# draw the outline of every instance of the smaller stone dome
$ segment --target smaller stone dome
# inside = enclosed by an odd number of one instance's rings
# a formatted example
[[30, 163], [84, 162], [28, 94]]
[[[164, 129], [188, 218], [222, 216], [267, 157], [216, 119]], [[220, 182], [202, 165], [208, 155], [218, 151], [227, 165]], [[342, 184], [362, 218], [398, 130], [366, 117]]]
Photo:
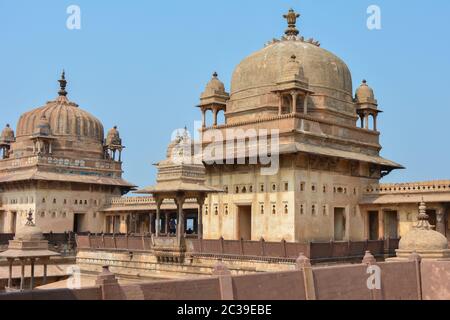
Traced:
[[447, 238], [440, 233], [431, 229], [429, 230], [415, 228], [405, 235], [401, 240], [399, 245], [399, 249], [405, 251], [414, 251], [418, 252], [429, 251], [435, 251], [444, 250], [448, 249], [448, 242]]
[[108, 131], [107, 135], [106, 142], [105, 141], [106, 146], [119, 146], [122, 144], [122, 140], [121, 140], [119, 131], [117, 126], [114, 126], [113, 128]]
[[285, 65], [283, 69], [282, 76], [283, 77], [290, 76], [294, 78], [302, 78], [303, 76], [303, 71], [300, 63], [295, 55], [292, 55], [290, 59]]
[[371, 87], [367, 85], [367, 81], [363, 80], [361, 85], [360, 86], [356, 91], [356, 97], [355, 95], [356, 102], [362, 104], [366, 103], [373, 104], [377, 105], [377, 101], [375, 98], [374, 92], [372, 88]]
[[399, 246], [399, 250], [403, 251], [418, 252], [448, 250], [448, 241], [446, 237], [440, 233], [436, 231], [432, 230], [431, 226], [429, 223], [429, 217], [426, 213], [426, 204], [422, 201], [419, 208], [418, 224], [400, 240]]
[[0, 140], [3, 142], [8, 142], [6, 143], [14, 142], [15, 140], [15, 135], [13, 130], [11, 129], [9, 124], [7, 124], [5, 128], [3, 130], [1, 134]]
[[202, 97], [208, 97], [216, 95], [221, 95], [226, 94], [224, 83], [219, 80], [218, 78], [218, 74], [214, 71], [212, 78], [208, 83], [206, 86], [205, 90], [202, 94]]
[[37, 125], [36, 126], [34, 134], [36, 136], [51, 136], [51, 131], [50, 124], [45, 114], [42, 114], [42, 115]]

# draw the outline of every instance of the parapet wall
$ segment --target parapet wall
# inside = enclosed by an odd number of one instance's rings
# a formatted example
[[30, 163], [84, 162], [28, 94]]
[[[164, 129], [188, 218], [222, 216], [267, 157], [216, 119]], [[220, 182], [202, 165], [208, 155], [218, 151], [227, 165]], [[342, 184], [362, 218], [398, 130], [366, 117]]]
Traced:
[[[240, 275], [231, 275], [227, 268], [222, 264], [217, 265], [213, 275], [200, 278], [168, 281], [159, 281], [141, 284], [129, 285], [119, 285], [112, 273], [104, 269], [99, 279], [108, 279], [103, 284], [99, 283], [97, 287], [78, 290], [49, 290], [20, 294], [0, 294], [0, 300], [11, 299], [34, 299], [38, 300], [55, 299], [62, 299], [73, 300], [79, 299], [94, 300], [98, 299], [113, 300], [276, 300], [434, 300], [450, 300], [450, 261], [425, 261], [415, 260], [400, 262], [367, 263], [354, 265], [344, 265], [325, 267], [312, 267], [306, 257], [301, 257], [296, 264], [296, 270], [268, 273], [259, 273]], [[374, 269], [380, 271], [379, 283], [371, 278]]]

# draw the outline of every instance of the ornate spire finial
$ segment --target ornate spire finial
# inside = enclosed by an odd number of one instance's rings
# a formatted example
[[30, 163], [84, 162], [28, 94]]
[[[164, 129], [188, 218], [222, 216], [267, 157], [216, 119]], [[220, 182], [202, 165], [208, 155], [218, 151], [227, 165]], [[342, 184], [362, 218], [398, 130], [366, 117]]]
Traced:
[[218, 73], [216, 72], [213, 73], [213, 78], [217, 78], [218, 77]]
[[429, 216], [426, 211], [427, 211], [427, 207], [423, 197], [422, 196], [421, 204], [420, 202], [419, 208], [418, 223], [416, 227], [416, 228], [423, 229], [431, 229], [431, 226], [429, 222]]
[[61, 77], [61, 79], [57, 81], [60, 83], [60, 91], [58, 92], [59, 96], [67, 96], [66, 88], [67, 84], [67, 82], [65, 78], [65, 71], [63, 70]]
[[288, 29], [285, 32], [285, 33], [288, 38], [293, 37], [297, 37], [299, 33], [299, 31], [296, 27], [296, 24], [297, 20], [300, 16], [301, 15], [297, 13], [291, 8], [287, 14], [283, 15], [283, 16], [287, 21], [288, 25]]
[[35, 226], [34, 222], [33, 221], [33, 214], [31, 208], [28, 213], [27, 218], [26, 226]]

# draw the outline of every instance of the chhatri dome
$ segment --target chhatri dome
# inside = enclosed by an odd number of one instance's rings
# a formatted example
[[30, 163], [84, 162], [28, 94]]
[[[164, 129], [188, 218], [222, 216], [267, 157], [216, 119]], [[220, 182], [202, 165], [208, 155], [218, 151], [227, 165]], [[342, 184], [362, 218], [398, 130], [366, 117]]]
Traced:
[[99, 158], [103, 157], [104, 152], [103, 148], [104, 130], [102, 123], [95, 117], [72, 102], [67, 97], [65, 73], [63, 72], [60, 81], [60, 90], [56, 99], [48, 102], [43, 106], [25, 113], [19, 119], [16, 130], [16, 143], [12, 150], [16, 157], [25, 156], [32, 150], [32, 143], [31, 138], [38, 132], [50, 132], [55, 139], [54, 152], [58, 150], [63, 151], [67, 154], [78, 155], [80, 151], [90, 153], [90, 157], [95, 158]]
[[355, 98], [357, 103], [364, 104], [364, 103], [377, 105], [377, 101], [375, 98], [374, 92], [372, 88], [368, 85], [366, 80], [363, 80], [361, 85], [360, 86], [356, 91]]
[[14, 142], [15, 138], [14, 131], [11, 129], [9, 124], [7, 124], [5, 128], [3, 130], [1, 134], [0, 140], [3, 142]]

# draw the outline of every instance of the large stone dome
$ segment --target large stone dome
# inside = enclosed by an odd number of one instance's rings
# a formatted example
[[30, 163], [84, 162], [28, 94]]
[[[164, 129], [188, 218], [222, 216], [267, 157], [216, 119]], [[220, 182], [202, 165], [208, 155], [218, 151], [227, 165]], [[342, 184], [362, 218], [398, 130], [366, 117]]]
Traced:
[[352, 80], [350, 71], [346, 64], [339, 58], [330, 52], [314, 44], [299, 40], [285, 40], [283, 41], [277, 41], [244, 59], [236, 68], [232, 77], [231, 90], [232, 95], [240, 92], [257, 88], [265, 88], [269, 90], [275, 85], [280, 77], [285, 65], [288, 63], [292, 55], [295, 55], [297, 59], [301, 64], [305, 76], [309, 81], [312, 90], [321, 91], [321, 89], [328, 89], [352, 96]]
[[235, 69], [231, 81], [230, 98], [226, 111], [228, 123], [234, 123], [249, 119], [254, 120], [279, 114], [277, 108], [279, 100], [277, 94], [280, 84], [284, 78], [286, 69], [294, 56], [299, 66], [297, 74], [301, 75], [302, 80], [312, 94], [311, 101], [311, 109], [316, 103], [321, 104], [321, 109], [331, 109], [335, 112], [345, 113], [344, 117], [356, 116], [353, 101], [353, 93], [351, 72], [346, 64], [338, 57], [332, 53], [320, 47], [319, 42], [312, 39], [305, 40], [304, 36], [300, 36], [295, 24], [298, 15], [292, 9], [287, 16], [288, 21], [288, 28], [281, 39], [274, 39], [263, 48], [242, 60]]
[[67, 97], [66, 86], [67, 82], [63, 73], [61, 80], [59, 80], [61, 87], [59, 95], [55, 100], [47, 102], [45, 105], [25, 113], [20, 117], [16, 129], [16, 142], [12, 147], [12, 151], [15, 157], [20, 157], [34, 154], [34, 140], [38, 136], [50, 136], [47, 138], [52, 139], [52, 155], [56, 157], [62, 156], [75, 157], [81, 156], [92, 159], [104, 159], [104, 128], [101, 122], [95, 117], [88, 112], [80, 108], [77, 104], [70, 101]]
[[102, 123], [96, 118], [88, 112], [81, 109], [75, 104], [70, 102], [66, 99], [62, 99], [58, 98], [57, 100], [48, 102], [46, 105], [23, 114], [20, 118], [17, 125], [16, 132], [17, 138], [33, 135], [40, 123], [42, 116], [47, 119], [51, 129], [52, 135], [57, 136], [69, 136], [97, 141], [103, 143], [104, 131]]

